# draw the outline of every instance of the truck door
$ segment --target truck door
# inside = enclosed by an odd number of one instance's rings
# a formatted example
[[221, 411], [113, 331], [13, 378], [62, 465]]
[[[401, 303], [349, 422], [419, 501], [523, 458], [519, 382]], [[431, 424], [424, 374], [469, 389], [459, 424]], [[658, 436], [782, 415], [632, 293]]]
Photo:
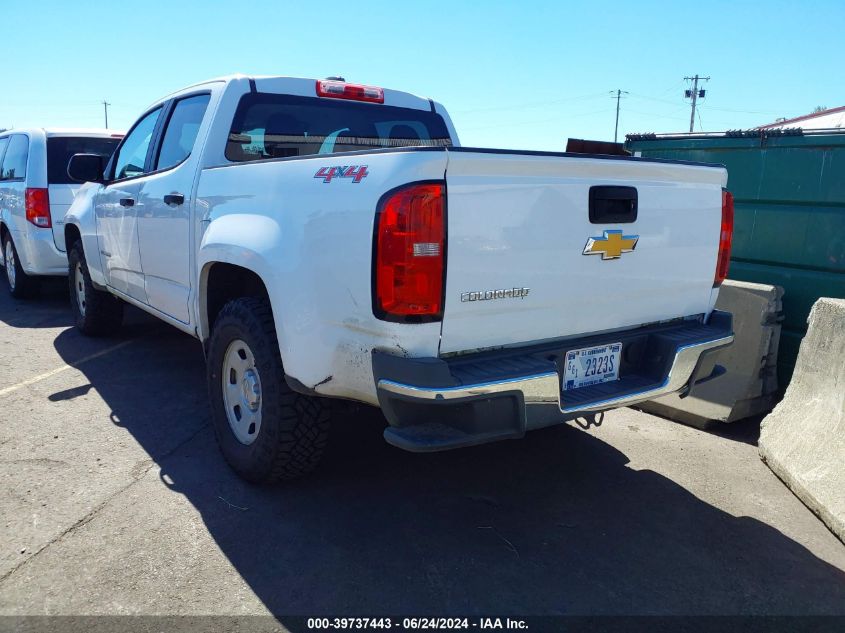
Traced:
[[162, 109], [160, 105], [146, 114], [135, 124], [118, 149], [113, 159], [111, 178], [95, 196], [94, 200], [97, 222], [103, 271], [110, 286], [142, 302], [147, 303], [139, 250], [137, 217], [143, 211], [138, 196], [140, 180], [147, 170], [151, 144]]
[[145, 289], [149, 305], [164, 313], [185, 323], [189, 322], [189, 297], [191, 289], [191, 217], [193, 184], [201, 151], [194, 148], [211, 96], [208, 92], [178, 98], [169, 105], [164, 126], [153, 153], [151, 173], [142, 179], [139, 197], [141, 212], [138, 216], [138, 232]]

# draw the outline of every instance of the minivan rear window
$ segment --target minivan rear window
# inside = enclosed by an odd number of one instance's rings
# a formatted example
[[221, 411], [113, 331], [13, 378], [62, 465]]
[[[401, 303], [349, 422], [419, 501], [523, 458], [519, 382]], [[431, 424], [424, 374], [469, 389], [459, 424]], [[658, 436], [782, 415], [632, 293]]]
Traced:
[[98, 154], [105, 158], [104, 164], [111, 156], [121, 139], [117, 138], [89, 137], [48, 137], [47, 142], [47, 167], [49, 184], [77, 184], [68, 175], [67, 170], [68, 164], [72, 156], [79, 153]]
[[241, 98], [233, 120], [225, 152], [226, 158], [231, 161], [242, 161], [324, 154], [379, 148], [416, 146], [447, 147], [452, 145], [445, 122], [439, 114], [430, 111], [342, 100], [263, 93], [249, 93]]
[[29, 144], [29, 138], [21, 134], [14, 134], [10, 138], [5, 154], [3, 158], [2, 170], [0, 170], [0, 180], [22, 180], [26, 178]]

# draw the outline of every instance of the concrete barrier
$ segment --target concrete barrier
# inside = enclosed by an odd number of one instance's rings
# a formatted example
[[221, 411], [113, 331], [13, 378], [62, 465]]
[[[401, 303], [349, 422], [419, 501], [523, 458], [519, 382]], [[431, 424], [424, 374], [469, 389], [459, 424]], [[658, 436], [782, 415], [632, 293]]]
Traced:
[[777, 380], [776, 367], [782, 315], [782, 302], [783, 290], [778, 286], [726, 280], [721, 288], [716, 307], [734, 314], [735, 341], [733, 345], [706, 357], [702, 375], [709, 375], [716, 363], [727, 369], [725, 374], [699, 385], [685, 398], [671, 395], [640, 405], [642, 410], [698, 427], [703, 427], [715, 422], [732, 422], [752, 416], [768, 413], [775, 404], [777, 395]]
[[809, 329], [801, 344], [795, 370], [784, 398], [762, 422], [759, 449], [762, 459], [810, 509], [818, 515], [839, 538], [845, 542], [845, 299], [820, 298], [814, 305], [808, 319]]

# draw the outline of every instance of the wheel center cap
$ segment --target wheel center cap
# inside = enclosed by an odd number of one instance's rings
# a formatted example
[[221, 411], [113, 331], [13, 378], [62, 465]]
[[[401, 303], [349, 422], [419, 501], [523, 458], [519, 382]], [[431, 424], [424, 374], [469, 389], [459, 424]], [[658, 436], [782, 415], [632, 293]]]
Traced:
[[245, 372], [241, 385], [243, 401], [251, 411], [256, 411], [259, 407], [261, 398], [260, 385], [257, 374], [251, 368]]

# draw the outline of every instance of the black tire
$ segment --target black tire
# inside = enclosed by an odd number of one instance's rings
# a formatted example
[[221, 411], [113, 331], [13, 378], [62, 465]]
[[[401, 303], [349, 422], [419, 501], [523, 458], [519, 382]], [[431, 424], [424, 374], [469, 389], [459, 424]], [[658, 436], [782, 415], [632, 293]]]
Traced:
[[[286, 383], [270, 303], [266, 298], [250, 297], [229, 301], [217, 316], [208, 346], [207, 363], [207, 378], [214, 430], [218, 443], [227, 462], [242, 478], [255, 483], [267, 483], [298, 478], [314, 470], [322, 457], [327, 441], [330, 422], [330, 408], [319, 399], [294, 392]], [[249, 445], [238, 440], [227, 416], [222, 377], [226, 352], [233, 341], [245, 342], [254, 358], [254, 366], [260, 378], [260, 427]]]
[[11, 296], [18, 299], [22, 299], [31, 297], [37, 292], [38, 284], [38, 280], [30, 275], [26, 274], [21, 265], [17, 250], [11, 237], [8, 233], [4, 239], [2, 244], [3, 254], [4, 270], [6, 274], [7, 283]]
[[[110, 335], [118, 331], [121, 327], [123, 318], [124, 302], [105, 291], [98, 290], [92, 283], [81, 241], [76, 241], [68, 253], [68, 261], [69, 265], [68, 274], [71, 308], [76, 327], [84, 334], [93, 337]], [[84, 297], [84, 304], [80, 306], [80, 290]], [[76, 277], [77, 266], [81, 274], [81, 281]]]

